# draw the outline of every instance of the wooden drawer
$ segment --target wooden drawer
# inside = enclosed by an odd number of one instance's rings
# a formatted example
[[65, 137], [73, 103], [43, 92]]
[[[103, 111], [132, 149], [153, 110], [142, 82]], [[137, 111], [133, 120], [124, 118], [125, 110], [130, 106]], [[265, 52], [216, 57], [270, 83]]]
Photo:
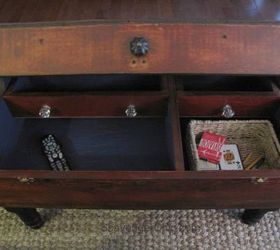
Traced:
[[275, 96], [259, 95], [245, 95], [247, 94], [239, 95], [240, 94], [232, 95], [211, 95], [211, 96], [202, 94], [200, 95], [190, 95], [188, 93], [180, 95], [180, 112], [182, 116], [203, 117], [208, 117], [223, 118], [223, 110], [226, 105], [230, 105], [235, 113], [235, 117], [239, 118], [244, 117], [268, 117], [272, 115], [279, 106], [280, 102], [279, 97]]
[[180, 116], [185, 117], [204, 117], [223, 118], [223, 112], [226, 105], [230, 106], [234, 112], [236, 118], [272, 117], [273, 115], [279, 107], [279, 89], [278, 80], [274, 78], [264, 77], [249, 77], [224, 76], [218, 75], [220, 76], [208, 76], [182, 77], [177, 77], [176, 81], [178, 85], [178, 103]]
[[[25, 77], [25, 79], [19, 78], [11, 80], [8, 89], [4, 94], [4, 99], [13, 115], [16, 117], [40, 117], [41, 110], [48, 107], [50, 113], [49, 116], [53, 118], [62, 117], [127, 117], [128, 113], [129, 107], [134, 107], [137, 117], [161, 116], [165, 116], [167, 111], [168, 94], [164, 88], [160, 77], [138, 76], [140, 77], [130, 76], [125, 76], [122, 78], [119, 76], [99, 76], [75, 77], [69, 76], [67, 77], [39, 77], [30, 79]], [[72, 79], [76, 79], [76, 82]]]
[[138, 117], [155, 116], [164, 116], [167, 108], [167, 96], [163, 94], [137, 94], [133, 93], [121, 94], [100, 94], [96, 95], [88, 93], [89, 94], [83, 94], [75, 93], [77, 94], [63, 93], [65, 94], [43, 95], [23, 95], [19, 96], [7, 95], [4, 98], [8, 105], [11, 111], [15, 117], [36, 117], [40, 118], [40, 110], [46, 106], [50, 107], [50, 116], [54, 118], [59, 117], [127, 117], [126, 112], [131, 104], [135, 107]]
[[[47, 171], [10, 171], [0, 171], [0, 205], [4, 206], [35, 207], [60, 207], [73, 208], [142, 209], [149, 209], [224, 208], [279, 208], [280, 202], [279, 194], [280, 182], [279, 170], [213, 172], [178, 172], [174, 171], [158, 172], [75, 172], [60, 173]], [[258, 181], [262, 178], [264, 182]]]
[[[171, 209], [178, 208], [276, 208], [280, 206], [280, 199], [278, 191], [280, 187], [280, 178], [279, 165], [272, 169], [265, 169], [246, 171], [206, 171], [202, 172], [190, 171], [188, 155], [184, 152], [186, 143], [185, 136], [187, 123], [193, 116], [186, 116], [180, 107], [186, 105], [182, 101], [181, 91], [176, 91], [173, 78], [169, 76], [166, 81], [168, 94], [168, 108], [165, 116], [156, 118], [126, 119], [113, 118], [107, 119], [34, 119], [13, 118], [3, 102], [0, 113], [2, 121], [0, 150], [1, 154], [0, 163], [0, 205], [5, 206], [38, 207], [70, 207], [93, 208], [161, 208]], [[54, 172], [49, 170], [48, 164], [41, 151], [40, 142], [42, 136], [49, 133], [54, 134], [61, 143], [72, 168], [72, 172]], [[268, 95], [265, 103], [270, 103], [272, 108], [270, 113], [258, 113], [257, 109], [262, 108], [263, 103], [254, 102], [252, 106], [256, 112], [250, 114], [249, 119], [255, 115], [272, 120], [278, 133], [279, 129], [279, 104], [280, 98], [275, 92], [273, 102]], [[213, 106], [205, 106], [205, 115], [202, 109], [192, 114], [198, 117], [207, 117]], [[246, 105], [247, 99], [241, 99], [242, 104]], [[219, 114], [211, 117], [221, 119]], [[205, 105], [202, 101], [201, 106]]]
[[[116, 21], [99, 21], [59, 23], [29, 24], [9, 25], [0, 23], [0, 75], [6, 76], [15, 75], [32, 75], [106, 73], [199, 73], [258, 74], [279, 74], [280, 68], [278, 61], [280, 54], [278, 43], [280, 39], [280, 24], [262, 23], [228, 23], [224, 24], [206, 23], [170, 22], [147, 23], [139, 22], [130, 23]], [[136, 37], [143, 37], [147, 41], [149, 49], [145, 56], [135, 56], [131, 51], [130, 44]]]
[[[12, 207], [139, 208], [280, 208], [280, 173], [278, 168], [247, 171], [223, 171], [201, 172], [190, 171], [189, 160], [186, 151], [186, 127], [190, 119], [200, 118], [227, 119], [221, 116], [225, 104], [231, 105], [237, 119], [270, 118], [279, 134], [279, 108], [280, 96], [278, 91], [238, 92], [230, 93], [228, 88], [216, 93], [198, 92], [185, 86], [177, 91], [173, 77], [167, 77], [165, 89], [126, 89], [121, 92], [104, 89], [56, 91], [15, 91], [13, 87], [5, 93], [4, 99], [9, 108], [9, 111], [2, 100], [0, 106], [1, 127], [0, 134], [0, 206]], [[280, 26], [274, 13], [279, 3], [270, 1], [255, 4], [249, 11], [246, 4], [240, 3], [235, 5], [222, 0], [211, 9], [205, 0], [201, 9], [201, 1], [144, 1], [133, 1], [133, 8], [127, 8], [129, 1], [122, 1], [121, 6], [110, 0], [111, 9], [92, 1], [71, 1], [70, 5], [63, 1], [27, 1], [1, 1], [0, 16], [0, 76], [33, 76], [87, 74], [175, 74], [230, 74], [279, 75], [280, 71]], [[61, 143], [72, 168], [71, 172], [51, 172], [40, 146], [42, 135], [53, 133]], [[145, 53], [136, 55], [131, 45], [135, 37], [145, 39]], [[139, 119], [121, 119], [128, 105], [136, 106]], [[42, 105], [48, 105], [51, 109], [50, 119], [25, 119], [37, 118]], [[103, 119], [90, 119], [84, 117], [100, 117]]]
[[53, 134], [62, 145], [71, 167], [74, 171], [127, 170], [135, 171], [168, 170], [176, 169], [172, 157], [172, 153], [168, 147], [172, 147], [172, 140], [168, 138], [170, 132], [168, 130], [169, 126], [164, 117], [160, 118], [155, 118], [123, 119], [118, 118], [90, 119], [21, 119], [9, 117], [8, 110], [2, 112], [5, 116], [1, 133], [4, 141], [1, 144], [1, 150], [0, 169], [18, 169], [51, 170], [47, 160], [43, 154], [41, 141], [43, 137], [49, 134]]

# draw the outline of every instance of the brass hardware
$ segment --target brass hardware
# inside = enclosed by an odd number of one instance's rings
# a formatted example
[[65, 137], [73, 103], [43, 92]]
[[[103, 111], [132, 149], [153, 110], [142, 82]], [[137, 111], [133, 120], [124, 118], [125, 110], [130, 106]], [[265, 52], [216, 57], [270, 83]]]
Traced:
[[133, 105], [129, 105], [125, 111], [126, 116], [130, 118], [133, 118], [137, 116], [137, 112], [135, 106]]
[[43, 105], [40, 110], [39, 112], [39, 116], [42, 118], [49, 118], [51, 113], [51, 109], [50, 106], [46, 105]]
[[224, 106], [222, 112], [222, 116], [226, 118], [230, 118], [234, 117], [235, 113], [230, 105], [229, 106], [228, 104]]
[[258, 183], [264, 183], [265, 181], [265, 179], [263, 178], [257, 178], [256, 181]]
[[34, 178], [23, 177], [19, 177], [17, 178], [20, 183], [29, 184], [33, 183], [35, 180]]
[[258, 177], [257, 178], [253, 178], [252, 181], [254, 184], [258, 184], [265, 183], [267, 179], [268, 178]]

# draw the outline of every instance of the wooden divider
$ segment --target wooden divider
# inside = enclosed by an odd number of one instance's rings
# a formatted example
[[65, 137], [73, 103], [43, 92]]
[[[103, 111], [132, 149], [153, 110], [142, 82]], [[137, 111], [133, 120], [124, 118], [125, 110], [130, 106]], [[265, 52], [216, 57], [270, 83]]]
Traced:
[[184, 159], [182, 141], [182, 137], [180, 125], [180, 121], [176, 92], [176, 87], [175, 82], [173, 77], [167, 76], [165, 80], [167, 84], [169, 92], [169, 101], [167, 121], [168, 122], [172, 140], [170, 143], [172, 145], [173, 149], [174, 160], [173, 161], [175, 164], [175, 170], [178, 171], [185, 171]]

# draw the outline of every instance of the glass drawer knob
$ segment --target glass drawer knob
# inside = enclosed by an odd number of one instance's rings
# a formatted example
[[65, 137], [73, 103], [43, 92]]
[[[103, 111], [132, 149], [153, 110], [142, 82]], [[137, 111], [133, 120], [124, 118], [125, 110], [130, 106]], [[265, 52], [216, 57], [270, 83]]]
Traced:
[[230, 105], [229, 106], [228, 104], [224, 106], [223, 109], [222, 116], [226, 118], [230, 118], [234, 117], [235, 113]]
[[51, 108], [47, 105], [43, 105], [40, 110], [39, 112], [39, 116], [42, 118], [49, 118], [51, 113]]
[[130, 43], [130, 49], [132, 54], [136, 56], [143, 56], [147, 54], [149, 50], [149, 46], [148, 42], [145, 38], [141, 37], [135, 37]]
[[125, 111], [126, 116], [130, 118], [133, 118], [137, 116], [137, 112], [135, 106], [133, 105], [129, 105]]

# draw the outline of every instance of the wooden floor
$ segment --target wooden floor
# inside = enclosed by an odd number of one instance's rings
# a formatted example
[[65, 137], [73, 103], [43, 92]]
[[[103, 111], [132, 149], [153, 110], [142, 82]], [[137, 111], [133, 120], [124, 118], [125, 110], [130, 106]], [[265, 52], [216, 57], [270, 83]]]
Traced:
[[136, 20], [149, 21], [153, 20], [158, 21], [169, 20], [178, 21], [240, 21], [244, 20], [255, 21], [280, 21], [280, 0], [199, 0], [107, 0], [81, 0], [83, 1], [74, 0], [0, 0], [0, 23], [32, 22], [58, 21], [77, 20], [103, 19]]

